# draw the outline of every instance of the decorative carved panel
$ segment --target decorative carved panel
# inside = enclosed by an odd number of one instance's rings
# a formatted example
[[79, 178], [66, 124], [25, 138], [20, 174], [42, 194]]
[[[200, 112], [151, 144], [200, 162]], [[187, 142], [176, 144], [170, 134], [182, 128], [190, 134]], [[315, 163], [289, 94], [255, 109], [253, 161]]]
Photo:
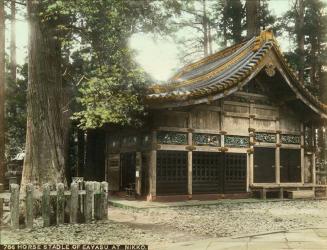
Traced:
[[232, 147], [245, 147], [245, 148], [249, 147], [249, 137], [241, 136], [236, 136], [226, 135], [224, 138], [224, 140], [225, 146]]
[[281, 142], [284, 144], [300, 144], [301, 142], [301, 137], [298, 135], [281, 135]]
[[118, 148], [120, 145], [120, 140], [119, 136], [110, 136], [109, 139], [109, 147], [112, 148]]
[[304, 139], [305, 147], [308, 149], [312, 149], [314, 146], [314, 132], [312, 128], [313, 127], [307, 127], [306, 125], [305, 130]]
[[276, 134], [268, 133], [255, 133], [255, 140], [258, 142], [272, 143], [276, 143]]
[[192, 139], [194, 145], [198, 145], [213, 146], [220, 146], [220, 135], [207, 134], [195, 133], [194, 132]]
[[138, 141], [138, 137], [136, 136], [126, 136], [122, 138], [122, 146], [133, 146], [137, 145]]
[[151, 145], [150, 144], [151, 140], [151, 136], [147, 134], [143, 134], [145, 135], [142, 135], [142, 142], [141, 142], [143, 146]]
[[187, 135], [187, 133], [174, 132], [158, 131], [157, 136], [157, 142], [160, 144], [169, 144], [180, 145], [184, 145], [188, 144]]

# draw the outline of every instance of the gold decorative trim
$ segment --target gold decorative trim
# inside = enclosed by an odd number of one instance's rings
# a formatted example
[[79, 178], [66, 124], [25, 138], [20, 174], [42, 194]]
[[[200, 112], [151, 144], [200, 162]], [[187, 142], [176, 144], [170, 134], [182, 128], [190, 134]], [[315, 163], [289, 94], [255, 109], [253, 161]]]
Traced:
[[185, 149], [189, 151], [192, 151], [196, 149], [196, 147], [192, 145], [193, 146], [188, 145], [190, 146], [186, 146]]
[[255, 132], [255, 129], [253, 128], [248, 128], [248, 132]]
[[273, 77], [276, 73], [275, 69], [275, 65], [273, 63], [269, 63], [265, 66], [265, 70], [266, 74], [270, 77]]
[[220, 150], [220, 152], [228, 152], [229, 149], [226, 147], [221, 147]]
[[247, 153], [249, 154], [253, 154], [254, 153], [254, 149], [253, 148], [249, 148], [248, 150], [247, 148]]

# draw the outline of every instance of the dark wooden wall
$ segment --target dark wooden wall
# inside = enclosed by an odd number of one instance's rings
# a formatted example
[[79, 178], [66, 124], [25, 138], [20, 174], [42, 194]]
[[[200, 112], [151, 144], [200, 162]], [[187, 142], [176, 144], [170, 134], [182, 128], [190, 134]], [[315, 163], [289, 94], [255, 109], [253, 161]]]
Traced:
[[105, 149], [106, 145], [105, 144], [106, 140], [105, 139], [105, 132], [99, 129], [97, 130], [87, 130], [86, 149], [86, 162], [84, 172], [84, 176], [85, 180], [100, 181], [105, 181]]

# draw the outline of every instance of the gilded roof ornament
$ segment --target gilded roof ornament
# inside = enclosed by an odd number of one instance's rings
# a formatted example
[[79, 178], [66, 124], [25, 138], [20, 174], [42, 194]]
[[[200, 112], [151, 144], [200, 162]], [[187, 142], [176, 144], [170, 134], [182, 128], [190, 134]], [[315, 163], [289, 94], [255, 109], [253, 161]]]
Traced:
[[269, 63], [265, 66], [265, 70], [266, 74], [270, 77], [273, 77], [275, 74], [276, 73], [275, 68], [276, 68], [274, 64], [271, 62]]

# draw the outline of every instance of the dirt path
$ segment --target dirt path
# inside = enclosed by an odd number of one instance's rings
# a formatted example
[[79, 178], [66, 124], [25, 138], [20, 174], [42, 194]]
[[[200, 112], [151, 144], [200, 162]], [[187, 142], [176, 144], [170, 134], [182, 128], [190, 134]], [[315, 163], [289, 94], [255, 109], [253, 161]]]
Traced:
[[287, 201], [273, 202], [220, 204], [212, 206], [167, 208], [157, 208], [137, 210], [109, 207], [109, 221], [96, 222], [89, 224], [66, 225], [46, 228], [41, 228], [42, 222], [39, 218], [33, 230], [24, 229], [15, 231], [5, 228], [1, 231], [1, 243], [50, 244], [83, 244], [88, 243], [111, 244], [147, 244], [151, 246], [161, 247], [174, 242], [191, 241], [216, 237], [224, 237], [273, 231], [327, 226], [327, 200], [309, 200], [307, 201]]

